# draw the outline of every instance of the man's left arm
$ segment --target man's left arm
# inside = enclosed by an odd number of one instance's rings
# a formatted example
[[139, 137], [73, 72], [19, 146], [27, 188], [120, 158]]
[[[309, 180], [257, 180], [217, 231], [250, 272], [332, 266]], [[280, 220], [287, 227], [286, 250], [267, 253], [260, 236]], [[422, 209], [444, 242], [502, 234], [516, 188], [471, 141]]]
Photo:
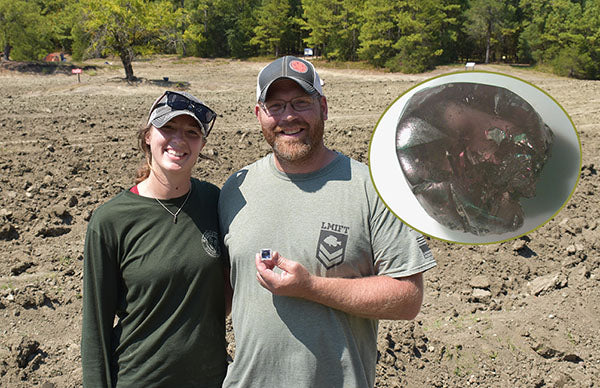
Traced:
[[[423, 280], [422, 273], [417, 273], [406, 277], [396, 278], [384, 275], [372, 276], [360, 278], [330, 278], [313, 275], [300, 263], [284, 258], [275, 251], [271, 260], [262, 260], [256, 255], [257, 279], [262, 286], [276, 295], [303, 298], [354, 315], [374, 319], [409, 320], [415, 318], [420, 310], [423, 298]], [[278, 274], [272, 270], [277, 267], [284, 271]]]

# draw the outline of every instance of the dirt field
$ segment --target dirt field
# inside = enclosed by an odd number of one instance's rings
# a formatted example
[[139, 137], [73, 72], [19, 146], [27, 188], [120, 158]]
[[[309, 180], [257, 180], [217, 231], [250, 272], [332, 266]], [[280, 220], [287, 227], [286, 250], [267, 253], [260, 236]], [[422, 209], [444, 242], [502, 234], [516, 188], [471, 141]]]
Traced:
[[[198, 162], [195, 175], [221, 186], [229, 174], [269, 152], [253, 114], [256, 73], [265, 64], [222, 60], [157, 60], [133, 63], [136, 75], [145, 79], [134, 85], [124, 84], [122, 67], [90, 62], [79, 82], [69, 71], [51, 73], [21, 72], [0, 67], [0, 355], [0, 387], [75, 387], [81, 385], [80, 349], [82, 254], [86, 225], [94, 208], [131, 185], [135, 168], [141, 160], [133, 137], [153, 100], [164, 90], [186, 86], [220, 114], [204, 152], [217, 160]], [[583, 165], [577, 190], [567, 205], [552, 221], [528, 236], [507, 243], [481, 246], [454, 245], [433, 240], [429, 241], [439, 266], [426, 273], [426, 296], [421, 314], [412, 322], [381, 321], [376, 387], [600, 387], [600, 212], [598, 186], [600, 115], [600, 82], [571, 80], [507, 67], [478, 65], [478, 68], [515, 75], [544, 89], [564, 107], [577, 127], [583, 147]], [[326, 145], [366, 163], [371, 132], [386, 107], [406, 89], [432, 76], [460, 68], [443, 68], [431, 73], [411, 76], [348, 70], [321, 69], [330, 108], [326, 131]]]

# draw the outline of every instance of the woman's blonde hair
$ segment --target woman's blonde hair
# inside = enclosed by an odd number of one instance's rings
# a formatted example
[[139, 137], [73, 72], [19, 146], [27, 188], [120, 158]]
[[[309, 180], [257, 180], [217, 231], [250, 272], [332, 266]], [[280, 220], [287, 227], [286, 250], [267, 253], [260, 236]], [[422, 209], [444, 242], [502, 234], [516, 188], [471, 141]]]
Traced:
[[135, 181], [135, 184], [138, 184], [148, 178], [151, 172], [152, 156], [151, 152], [150, 147], [146, 142], [146, 138], [148, 134], [152, 127], [150, 123], [140, 129], [137, 133], [138, 145], [140, 149], [145, 155], [144, 161], [137, 170]]

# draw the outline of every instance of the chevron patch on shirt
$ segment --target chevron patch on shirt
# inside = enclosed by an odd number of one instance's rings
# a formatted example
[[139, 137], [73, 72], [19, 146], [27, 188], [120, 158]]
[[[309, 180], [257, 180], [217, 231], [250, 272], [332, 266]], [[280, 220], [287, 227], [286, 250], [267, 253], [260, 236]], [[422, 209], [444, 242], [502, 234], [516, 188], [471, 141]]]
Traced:
[[345, 253], [348, 237], [348, 227], [323, 222], [317, 247], [316, 258], [328, 269], [329, 269], [343, 262], [345, 257]]

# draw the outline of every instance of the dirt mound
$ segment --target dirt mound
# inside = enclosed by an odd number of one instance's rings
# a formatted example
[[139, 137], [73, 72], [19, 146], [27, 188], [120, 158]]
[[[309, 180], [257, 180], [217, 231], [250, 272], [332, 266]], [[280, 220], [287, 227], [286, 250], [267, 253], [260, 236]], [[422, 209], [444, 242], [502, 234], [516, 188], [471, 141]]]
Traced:
[[[0, 70], [5, 70], [10, 72], [33, 73], [42, 75], [59, 74], [71, 74], [72, 69], [78, 68], [78, 66], [72, 64], [53, 60], [52, 58], [44, 61], [34, 61], [30, 62], [16, 61], [0, 61]], [[96, 70], [96, 66], [85, 66], [82, 70]]]
[[[136, 76], [157, 82], [124, 83], [122, 69], [89, 62], [95, 71], [82, 75], [80, 84], [65, 65], [1, 62], [0, 99], [4, 104], [0, 122], [0, 261], [0, 376], [1, 387], [75, 387], [81, 385], [80, 351], [82, 255], [86, 226], [93, 209], [132, 184], [136, 167], [142, 160], [135, 146], [135, 130], [143, 124], [148, 107], [165, 88], [186, 87], [220, 114], [204, 152], [213, 159], [199, 161], [194, 176], [222, 185], [231, 173], [269, 152], [254, 117], [255, 77], [262, 63], [216, 60], [160, 60], [133, 63]], [[570, 80], [510, 67], [480, 66], [481, 70], [498, 71], [523, 78], [548, 92], [567, 110], [578, 129], [583, 147], [583, 166], [578, 187], [568, 204], [552, 221], [528, 236], [506, 243], [481, 246], [458, 245], [429, 241], [439, 266], [426, 273], [426, 296], [421, 314], [412, 322], [380, 321], [377, 387], [499, 387], [597, 387], [600, 374], [600, 343], [597, 338], [600, 327], [600, 211], [598, 191], [600, 113], [597, 108], [600, 92], [600, 83], [589, 81]], [[326, 130], [326, 145], [367, 163], [370, 135], [383, 111], [404, 91], [435, 74], [463, 69], [445, 68], [430, 74], [409, 76], [331, 69], [322, 69], [330, 110]], [[235, 349], [229, 325], [230, 353]]]

